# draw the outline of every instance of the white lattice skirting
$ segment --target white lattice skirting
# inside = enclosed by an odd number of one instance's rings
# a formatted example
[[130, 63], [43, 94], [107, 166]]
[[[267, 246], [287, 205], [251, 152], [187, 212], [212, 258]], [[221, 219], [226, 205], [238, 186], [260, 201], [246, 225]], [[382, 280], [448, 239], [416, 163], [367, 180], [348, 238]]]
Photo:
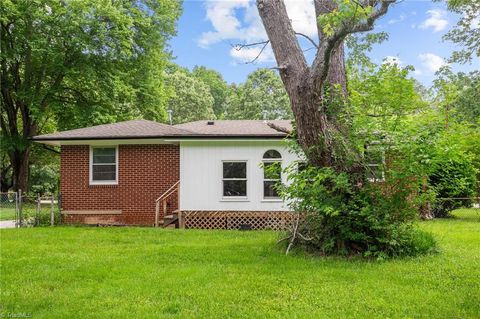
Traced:
[[295, 214], [287, 211], [181, 211], [180, 227], [184, 228], [209, 229], [248, 229], [257, 230], [261, 229], [282, 230], [290, 228], [294, 220]]

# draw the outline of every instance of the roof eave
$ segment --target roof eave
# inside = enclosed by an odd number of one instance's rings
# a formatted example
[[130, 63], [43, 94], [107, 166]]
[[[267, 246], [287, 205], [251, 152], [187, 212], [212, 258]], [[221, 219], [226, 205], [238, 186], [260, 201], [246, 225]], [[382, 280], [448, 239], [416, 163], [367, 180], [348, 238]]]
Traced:
[[29, 138], [34, 142], [57, 146], [61, 144], [62, 141], [67, 141], [71, 142], [75, 141], [84, 142], [106, 140], [104, 141], [127, 140], [151, 140], [155, 139], [162, 140], [173, 140], [177, 141], [186, 140], [215, 140], [219, 139], [232, 140], [240, 140], [249, 139], [254, 140], [273, 139], [271, 140], [282, 139], [289, 137], [286, 135], [273, 134], [263, 135], [223, 135], [219, 134], [215, 135], [211, 134], [208, 135], [204, 134], [202, 135], [197, 135], [181, 136], [177, 135], [163, 136], [141, 136], [143, 137], [135, 136], [113, 137], [68, 137], [58, 138], [50, 137], [42, 138], [41, 136]]

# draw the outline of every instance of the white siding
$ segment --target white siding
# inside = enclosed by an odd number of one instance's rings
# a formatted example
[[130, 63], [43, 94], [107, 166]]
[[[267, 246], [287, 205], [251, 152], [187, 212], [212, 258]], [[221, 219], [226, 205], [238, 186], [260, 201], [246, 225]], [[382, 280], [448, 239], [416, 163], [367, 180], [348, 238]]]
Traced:
[[[282, 141], [195, 141], [185, 142], [181, 141], [180, 146], [180, 210], [209, 210], [213, 211], [222, 210], [269, 211], [289, 210], [281, 200], [263, 200], [263, 170], [260, 166], [263, 155], [268, 149], [274, 149], [280, 152], [282, 156], [282, 167], [285, 167], [293, 161], [297, 160], [297, 156], [289, 152]], [[247, 200], [234, 200], [224, 199], [222, 195], [222, 161], [229, 161], [247, 160]], [[281, 180], [286, 181], [284, 173]]]

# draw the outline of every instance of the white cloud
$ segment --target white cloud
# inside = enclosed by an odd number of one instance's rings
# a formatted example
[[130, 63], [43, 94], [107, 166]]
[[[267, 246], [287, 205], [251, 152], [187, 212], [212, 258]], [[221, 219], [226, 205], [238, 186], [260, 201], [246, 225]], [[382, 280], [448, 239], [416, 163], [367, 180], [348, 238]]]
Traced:
[[383, 60], [383, 64], [386, 64], [399, 66], [403, 65], [403, 61], [398, 57], [394, 56], [386, 56]]
[[398, 17], [400, 18], [394, 19], [392, 19], [388, 21], [388, 24], [394, 24], [404, 21], [406, 18], [407, 17], [403, 14], [402, 14]]
[[388, 24], [393, 25], [391, 24], [396, 24], [404, 21], [411, 17], [416, 15], [418, 13], [415, 11], [411, 11], [407, 13], [403, 13], [397, 18], [390, 19], [388, 22]]
[[[198, 46], [206, 48], [213, 44], [223, 41], [229, 41], [233, 43], [247, 43], [258, 42], [267, 39], [267, 36], [260, 18], [254, 0], [208, 0], [206, 3], [206, 19], [212, 24], [213, 30], [203, 33], [198, 40]], [[295, 31], [305, 34], [314, 38], [318, 37], [317, 36], [316, 22], [313, 5], [313, 0], [285, 0], [287, 11]], [[250, 47], [238, 51], [234, 49], [230, 51], [230, 55], [236, 59], [244, 61], [247, 56], [252, 57], [256, 57], [255, 52], [259, 52], [260, 48]], [[265, 58], [259, 58], [259, 61], [269, 61], [273, 56], [270, 51], [270, 55]], [[266, 51], [261, 54], [266, 55]]]
[[480, 16], [478, 16], [476, 17], [470, 21], [470, 29], [475, 29], [480, 28]]
[[423, 74], [421, 70], [418, 70], [416, 69], [412, 72], [416, 75], [419, 76]]
[[253, 47], [243, 48], [239, 50], [233, 47], [230, 51], [230, 56], [241, 62], [251, 62], [255, 59], [255, 62], [270, 62], [274, 61], [273, 53], [269, 45], [262, 53], [262, 46]]
[[[198, 42], [201, 47], [207, 47], [212, 44], [225, 40], [234, 39], [238, 41], [256, 41], [266, 36], [263, 28], [257, 28], [262, 25], [258, 15], [255, 15], [256, 8], [254, 7], [253, 3], [248, 0], [233, 0], [229, 1], [206, 1], [206, 19], [212, 24], [214, 31], [209, 31], [202, 34]], [[240, 21], [237, 17], [236, 13], [244, 9], [244, 22]]]
[[447, 65], [447, 64], [443, 58], [432, 53], [421, 53], [423, 54], [419, 54], [418, 58], [421, 60], [422, 64], [425, 68], [431, 72], [435, 72], [437, 71], [443, 66]]
[[448, 23], [448, 20], [446, 19], [447, 13], [445, 10], [437, 9], [427, 10], [427, 15], [429, 16], [420, 26], [421, 29], [424, 29], [433, 28], [434, 32], [438, 32], [443, 30], [447, 27]]
[[317, 37], [317, 32], [316, 19], [315, 12], [313, 4], [313, 0], [285, 0], [286, 9], [292, 23], [293, 29], [297, 32], [303, 33], [309, 36], [313, 37]]

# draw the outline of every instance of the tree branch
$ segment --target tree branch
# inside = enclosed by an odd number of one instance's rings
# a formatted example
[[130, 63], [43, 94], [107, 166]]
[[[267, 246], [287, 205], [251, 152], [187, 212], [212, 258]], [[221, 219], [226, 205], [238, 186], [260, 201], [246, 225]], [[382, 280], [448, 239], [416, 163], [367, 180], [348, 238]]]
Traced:
[[338, 29], [330, 36], [325, 36], [322, 40], [315, 59], [312, 66], [312, 71], [311, 78], [314, 82], [314, 85], [316, 89], [320, 90], [328, 73], [329, 66], [332, 53], [345, 38], [347, 35], [360, 32], [372, 31], [375, 21], [386, 13], [391, 5], [397, 2], [397, 0], [379, 0], [379, 2], [371, 0], [367, 0], [366, 4], [373, 6], [379, 3], [381, 4], [379, 8], [375, 10], [362, 22], [348, 21], [344, 21]]
[[[343, 41], [338, 45], [337, 49], [332, 52], [330, 56], [328, 75], [328, 82], [333, 85], [341, 85], [343, 97], [347, 97], [348, 93], [345, 67], [345, 63]], [[315, 0], [314, 3], [315, 15], [317, 17], [334, 12], [338, 7], [337, 1], [331, 0]], [[321, 42], [325, 37], [322, 26], [320, 23], [319, 19], [317, 19], [317, 26], [318, 36]], [[318, 47], [317, 50], [318, 53]]]
[[302, 78], [308, 73], [308, 66], [293, 29], [284, 4], [283, 0], [257, 0], [257, 7], [264, 26], [269, 39], [277, 62], [277, 66], [281, 67], [280, 75], [290, 96], [297, 94], [292, 90], [297, 90], [297, 85]]
[[245, 64], [252, 64], [258, 59], [265, 49], [266, 47], [270, 42], [270, 40], [267, 40], [259, 42], [246, 44], [237, 44], [233, 45], [233, 48], [237, 51], [239, 51], [245, 48], [259, 45], [263, 45], [260, 51], [255, 58], [254, 58], [250, 61], [245, 62]]
[[236, 49], [235, 50], [239, 51], [244, 48], [249, 47], [260, 45], [264, 45], [269, 43], [269, 40], [265, 40], [263, 41], [251, 43], [241, 44], [240, 43], [234, 44], [231, 46]]
[[279, 126], [274, 123], [270, 122], [267, 122], [267, 125], [271, 128], [279, 132], [286, 133], [288, 135], [292, 133], [292, 131], [286, 128]]
[[318, 45], [313, 39], [306, 35], [302, 33], [296, 32], [295, 33], [296, 35], [301, 36], [305, 38], [312, 43], [313, 46], [318, 49], [319, 47]]

